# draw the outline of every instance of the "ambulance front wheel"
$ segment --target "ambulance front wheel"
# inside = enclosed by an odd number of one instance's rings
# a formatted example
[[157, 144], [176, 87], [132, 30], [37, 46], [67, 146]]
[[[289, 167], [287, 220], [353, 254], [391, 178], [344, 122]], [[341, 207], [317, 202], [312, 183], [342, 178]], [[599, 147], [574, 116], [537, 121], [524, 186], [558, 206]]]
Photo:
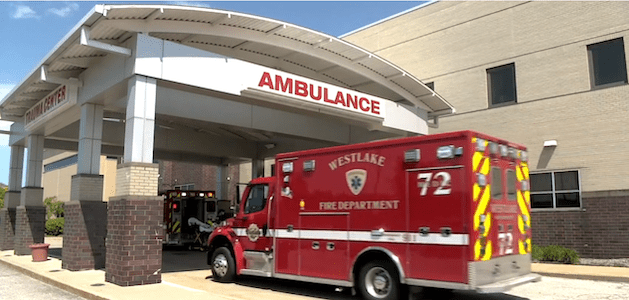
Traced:
[[400, 294], [400, 286], [399, 277], [394, 267], [390, 262], [384, 261], [374, 261], [366, 264], [360, 269], [358, 287], [364, 299], [375, 300], [388, 300], [397, 299]]
[[211, 262], [212, 270], [212, 275], [215, 280], [221, 282], [230, 282], [234, 280], [236, 274], [235, 269], [235, 262], [233, 257], [231, 253], [228, 248], [224, 247], [220, 247], [213, 253]]

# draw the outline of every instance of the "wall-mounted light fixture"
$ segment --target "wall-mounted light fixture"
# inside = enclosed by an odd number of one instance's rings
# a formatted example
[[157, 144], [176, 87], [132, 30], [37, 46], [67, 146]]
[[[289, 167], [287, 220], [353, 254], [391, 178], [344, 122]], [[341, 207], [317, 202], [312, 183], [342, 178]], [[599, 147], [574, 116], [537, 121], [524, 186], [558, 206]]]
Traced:
[[546, 147], [556, 147], [557, 145], [557, 141], [555, 140], [547, 140], [546, 142], [545, 140], [543, 146]]

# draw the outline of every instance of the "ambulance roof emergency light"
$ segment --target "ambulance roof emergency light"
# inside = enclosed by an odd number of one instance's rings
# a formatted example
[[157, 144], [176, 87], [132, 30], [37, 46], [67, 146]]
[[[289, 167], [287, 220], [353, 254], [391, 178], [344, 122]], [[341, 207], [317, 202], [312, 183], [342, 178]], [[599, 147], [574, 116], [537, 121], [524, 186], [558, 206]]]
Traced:
[[413, 150], [409, 150], [405, 151], [404, 156], [404, 161], [408, 163], [411, 162], [419, 162], [421, 158], [421, 156], [420, 149], [411, 149]]
[[293, 162], [285, 162], [284, 164], [283, 162], [282, 169], [283, 173], [292, 173], [293, 171]]
[[442, 146], [437, 149], [437, 158], [442, 159], [454, 158], [456, 156], [461, 156], [463, 153], [463, 148], [461, 147], [455, 148], [455, 146], [454, 145], [451, 145], [447, 146]]

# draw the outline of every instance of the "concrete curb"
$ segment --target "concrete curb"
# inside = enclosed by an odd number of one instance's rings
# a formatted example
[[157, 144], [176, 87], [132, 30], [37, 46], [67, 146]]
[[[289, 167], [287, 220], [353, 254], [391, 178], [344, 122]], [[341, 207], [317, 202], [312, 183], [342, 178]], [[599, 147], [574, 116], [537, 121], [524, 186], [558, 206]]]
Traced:
[[53, 279], [42, 275], [22, 267], [15, 265], [3, 260], [0, 260], [0, 263], [22, 273], [23, 274], [40, 281], [68, 292], [87, 299], [92, 300], [109, 300], [108, 298], [104, 298], [77, 288], [73, 287], [70, 285]]
[[629, 283], [629, 278], [617, 276], [602, 275], [598, 275], [588, 274], [590, 275], [582, 274], [569, 274], [549, 272], [539, 271], [534, 272], [547, 277], [555, 277], [573, 279], [590, 280], [599, 281], [620, 282], [625, 283]]

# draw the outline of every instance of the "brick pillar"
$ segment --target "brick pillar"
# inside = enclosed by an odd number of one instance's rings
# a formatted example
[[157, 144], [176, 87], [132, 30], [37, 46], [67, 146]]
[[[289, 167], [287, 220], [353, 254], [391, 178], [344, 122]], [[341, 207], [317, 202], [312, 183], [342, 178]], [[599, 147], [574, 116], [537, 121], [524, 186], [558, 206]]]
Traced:
[[107, 235], [106, 244], [107, 251], [106, 260], [106, 281], [122, 286], [130, 286], [157, 283], [161, 283], [162, 253], [162, 240], [163, 230], [162, 226], [163, 216], [163, 198], [154, 196], [120, 196], [110, 198], [108, 205]]
[[107, 203], [100, 201], [70, 201], [65, 204], [65, 222], [62, 257], [62, 268], [74, 271], [83, 270], [100, 269], [105, 268], [105, 241], [107, 225]]
[[15, 225], [16, 219], [16, 208], [4, 208], [0, 210], [0, 250], [14, 250]]
[[30, 255], [31, 253], [30, 245], [44, 242], [44, 232], [45, 226], [46, 208], [43, 206], [18, 206], [16, 209], [16, 225], [14, 245], [16, 255]]

